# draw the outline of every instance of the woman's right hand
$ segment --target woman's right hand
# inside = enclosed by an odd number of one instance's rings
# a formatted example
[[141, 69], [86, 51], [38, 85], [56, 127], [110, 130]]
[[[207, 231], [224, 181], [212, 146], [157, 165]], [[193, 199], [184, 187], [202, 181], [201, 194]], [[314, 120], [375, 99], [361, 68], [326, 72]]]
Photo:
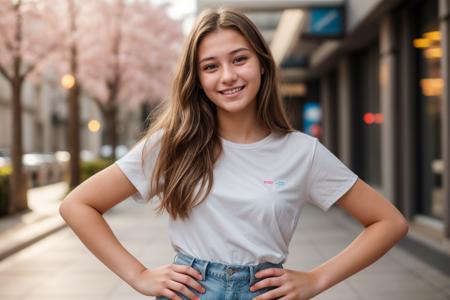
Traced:
[[152, 269], [146, 269], [139, 274], [132, 284], [133, 287], [139, 292], [148, 296], [163, 296], [175, 300], [183, 300], [174, 292], [178, 292], [183, 294], [190, 299], [195, 300], [199, 299], [188, 287], [188, 286], [193, 288], [201, 293], [205, 293], [205, 290], [197, 280], [201, 280], [202, 278], [200, 273], [192, 267], [184, 265], [169, 264], [164, 266]]

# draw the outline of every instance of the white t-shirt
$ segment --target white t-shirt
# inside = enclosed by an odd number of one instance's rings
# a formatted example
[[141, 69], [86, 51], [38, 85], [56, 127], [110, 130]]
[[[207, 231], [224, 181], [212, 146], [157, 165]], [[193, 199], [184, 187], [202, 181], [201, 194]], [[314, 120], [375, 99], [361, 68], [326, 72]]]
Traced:
[[[214, 182], [211, 192], [204, 201], [193, 209], [189, 219], [185, 220], [169, 218], [169, 228], [171, 243], [175, 251], [180, 251], [201, 259], [229, 264], [257, 264], [263, 262], [284, 263], [288, 254], [288, 247], [298, 222], [301, 211], [306, 203], [312, 203], [325, 211], [354, 185], [358, 177], [340, 161], [315, 138], [297, 131], [285, 135], [271, 134], [259, 141], [249, 144], [240, 144], [222, 139], [223, 151], [214, 168]], [[130, 152], [120, 159], [116, 163], [138, 191], [132, 198], [141, 202], [148, 196], [150, 178], [159, 150], [159, 144], [146, 154], [144, 169], [142, 167], [142, 152], [144, 144], [141, 140]], [[151, 137], [148, 143], [151, 148], [160, 137], [162, 130]]]

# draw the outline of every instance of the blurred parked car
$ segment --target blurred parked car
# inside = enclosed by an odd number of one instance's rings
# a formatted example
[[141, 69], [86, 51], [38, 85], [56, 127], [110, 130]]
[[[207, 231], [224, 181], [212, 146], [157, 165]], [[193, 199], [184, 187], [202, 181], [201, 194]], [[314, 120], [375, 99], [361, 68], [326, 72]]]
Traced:
[[[58, 152], [54, 154], [50, 153], [27, 153], [22, 156], [23, 167], [30, 187], [35, 187], [58, 182], [63, 180], [68, 166], [68, 161], [70, 157], [68, 158]], [[11, 160], [8, 149], [0, 149], [0, 167], [11, 166]]]
[[[112, 146], [110, 145], [103, 145], [100, 149], [100, 156], [103, 158], [107, 158], [111, 157], [112, 151]], [[116, 148], [116, 157], [117, 159], [125, 155], [128, 151], [129, 150], [127, 146], [125, 145], [118, 145]]]
[[28, 153], [23, 155], [23, 164], [25, 172], [28, 174], [29, 180], [31, 184], [31, 187], [36, 187], [45, 184], [47, 180], [46, 175], [47, 177], [47, 167], [44, 159], [42, 155], [37, 153]]
[[23, 155], [23, 161], [24, 169], [29, 179], [31, 187], [35, 187], [53, 183], [61, 181], [64, 179], [64, 174], [65, 170], [63, 165], [59, 162], [55, 154], [46, 153], [28, 153]]
[[3, 157], [0, 156], [0, 168], [5, 167], [10, 165], [10, 161], [9, 158]]
[[93, 151], [87, 150], [82, 150], [80, 153], [80, 157], [82, 161], [93, 161], [97, 159], [98, 157]]
[[7, 149], [1, 148], [0, 151], [0, 168], [3, 167], [10, 166], [11, 163], [9, 155], [9, 151]]

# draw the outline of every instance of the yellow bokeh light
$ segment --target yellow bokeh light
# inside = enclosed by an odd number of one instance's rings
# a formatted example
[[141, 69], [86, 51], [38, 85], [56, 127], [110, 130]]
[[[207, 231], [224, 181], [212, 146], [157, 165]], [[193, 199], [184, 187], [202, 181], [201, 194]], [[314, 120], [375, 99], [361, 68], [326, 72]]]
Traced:
[[73, 87], [75, 84], [75, 80], [74, 76], [70, 74], [65, 74], [61, 79], [61, 84], [65, 89], [69, 89]]
[[431, 45], [431, 41], [429, 39], [423, 38], [417, 38], [413, 40], [413, 44], [415, 48], [426, 48], [430, 46]]
[[441, 33], [438, 31], [430, 31], [432, 32], [427, 32], [423, 34], [423, 37], [430, 40], [439, 41], [441, 40]]
[[436, 48], [429, 48], [424, 50], [424, 54], [425, 58], [430, 59], [437, 58], [441, 58], [442, 56], [442, 48], [438, 47], [434, 47]]
[[88, 122], [88, 127], [89, 131], [93, 132], [94, 133], [99, 131], [101, 127], [101, 125], [99, 121], [94, 119]]
[[421, 79], [420, 84], [422, 89], [422, 93], [426, 96], [438, 96], [442, 95], [444, 84], [443, 79], [441, 78], [424, 78], [426, 79]]

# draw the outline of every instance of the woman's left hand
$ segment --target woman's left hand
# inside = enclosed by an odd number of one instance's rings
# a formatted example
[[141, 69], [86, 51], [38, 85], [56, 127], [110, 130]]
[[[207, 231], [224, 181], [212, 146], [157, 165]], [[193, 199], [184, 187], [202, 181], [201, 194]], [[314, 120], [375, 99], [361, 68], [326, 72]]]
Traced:
[[255, 275], [256, 278], [266, 278], [251, 286], [250, 291], [254, 292], [262, 288], [271, 287], [277, 287], [272, 290], [253, 298], [253, 300], [277, 299], [284, 300], [290, 299], [301, 300], [310, 299], [319, 293], [317, 276], [310, 272], [303, 272], [286, 269], [276, 268], [270, 268], [259, 271]]

